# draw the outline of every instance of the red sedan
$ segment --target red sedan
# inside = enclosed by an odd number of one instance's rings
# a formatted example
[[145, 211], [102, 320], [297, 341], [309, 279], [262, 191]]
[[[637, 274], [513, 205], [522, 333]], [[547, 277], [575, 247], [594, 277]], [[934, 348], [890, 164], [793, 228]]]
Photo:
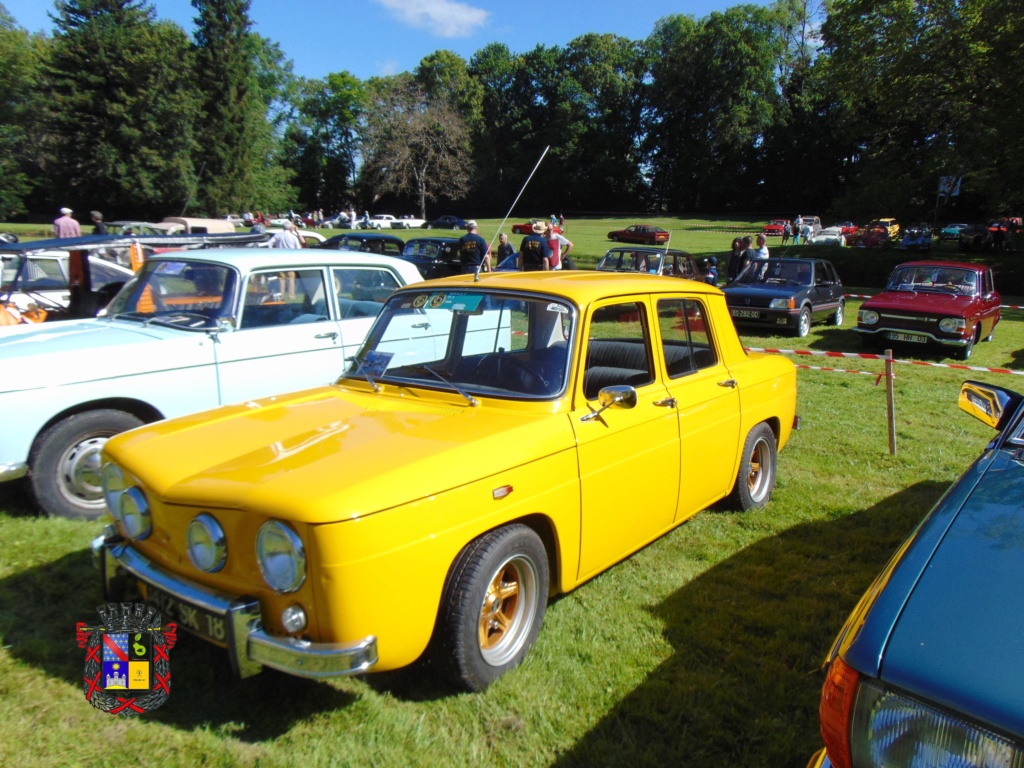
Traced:
[[670, 232], [655, 226], [634, 224], [622, 230], [613, 231], [608, 233], [608, 239], [614, 242], [620, 242], [653, 245], [660, 245], [668, 242], [670, 238]]
[[[541, 219], [532, 219], [527, 222], [514, 224], [511, 229], [512, 233], [518, 235], [527, 235], [533, 233], [533, 225], [538, 222], [548, 224], [546, 223], [551, 223], [547, 220]], [[562, 234], [563, 231], [557, 224], [553, 226], [553, 232], [556, 234]]]

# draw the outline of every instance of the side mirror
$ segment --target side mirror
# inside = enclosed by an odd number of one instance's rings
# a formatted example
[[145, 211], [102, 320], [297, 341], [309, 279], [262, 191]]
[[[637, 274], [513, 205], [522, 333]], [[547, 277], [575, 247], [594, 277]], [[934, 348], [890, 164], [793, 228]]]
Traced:
[[975, 381], [965, 381], [961, 387], [958, 400], [958, 404], [961, 409], [994, 429], [1001, 430], [1005, 425], [1006, 419], [1016, 411], [1024, 397], [1013, 391]]
[[602, 412], [615, 405], [629, 410], [637, 406], [637, 397], [636, 390], [630, 385], [615, 385], [603, 388], [599, 391], [598, 400], [599, 408], [580, 418], [582, 422], [593, 420], [599, 417]]

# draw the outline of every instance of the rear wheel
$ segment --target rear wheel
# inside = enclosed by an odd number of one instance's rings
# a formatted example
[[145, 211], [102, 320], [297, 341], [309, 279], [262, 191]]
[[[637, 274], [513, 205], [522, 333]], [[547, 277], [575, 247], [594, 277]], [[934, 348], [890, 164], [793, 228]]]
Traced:
[[777, 445], [774, 433], [767, 424], [761, 423], [752, 429], [746, 439], [733, 495], [734, 504], [744, 511], [764, 507], [769, 500], [775, 484], [777, 460]]
[[39, 505], [48, 515], [72, 518], [96, 518], [105, 510], [99, 473], [101, 469], [100, 453], [109, 437], [142, 425], [142, 420], [127, 412], [110, 409], [102, 409], [73, 415], [51, 426], [40, 435], [33, 448], [29, 462], [31, 488]]
[[441, 611], [440, 641], [441, 661], [448, 666], [459, 683], [470, 690], [481, 691], [503, 674], [520, 664], [536, 639], [546, 610], [549, 576], [547, 553], [538, 535], [526, 525], [514, 524], [489, 532], [467, 545], [455, 562], [446, 585]]
[[845, 309], [844, 302], [841, 300], [837, 308], [829, 320], [832, 325], [839, 327], [843, 324], [845, 317]]

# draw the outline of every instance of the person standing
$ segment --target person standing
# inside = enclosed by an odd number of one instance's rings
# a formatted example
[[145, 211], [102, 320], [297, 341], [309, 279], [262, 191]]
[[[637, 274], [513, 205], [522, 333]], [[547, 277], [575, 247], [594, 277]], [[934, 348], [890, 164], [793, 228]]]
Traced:
[[519, 271], [546, 271], [550, 269], [551, 250], [544, 236], [547, 227], [544, 222], [537, 222], [533, 225], [532, 233], [524, 237], [521, 243], [519, 253]]
[[771, 258], [767, 244], [766, 235], [759, 233], [756, 237], [756, 245], [754, 258], [758, 260]]
[[718, 275], [717, 264], [717, 260], [714, 256], [707, 258], [706, 266], [705, 282], [711, 285], [717, 285]]
[[554, 232], [554, 227], [548, 226], [545, 232], [545, 238], [551, 251], [550, 262], [550, 268], [554, 270], [559, 270], [563, 269], [563, 258], [568, 255], [573, 246], [572, 242], [561, 234]]
[[280, 232], [276, 233], [269, 241], [269, 247], [274, 248], [298, 249], [302, 247], [298, 237], [294, 232], [295, 226], [293, 222], [289, 220], [285, 223]]
[[514, 247], [509, 243], [507, 235], [502, 232], [499, 236], [499, 244], [497, 248], [497, 266], [501, 265], [503, 261], [515, 253]]
[[60, 209], [61, 216], [53, 221], [54, 233], [55, 238], [76, 238], [81, 236], [81, 232], [79, 224], [76, 220], [71, 217], [72, 209], [65, 207]]
[[799, 214], [793, 221], [793, 229], [792, 233], [793, 237], [793, 245], [798, 245], [803, 231], [803, 222], [802, 215]]
[[564, 234], [565, 228], [565, 219], [564, 215], [561, 211], [559, 214], [559, 227]]
[[781, 245], [785, 246], [788, 242], [792, 233], [792, 228], [791, 223], [787, 221], [783, 229]]
[[731, 248], [726, 267], [727, 282], [730, 282], [736, 278], [740, 272], [744, 263], [744, 248], [742, 239], [737, 237], [732, 241]]
[[491, 255], [488, 243], [479, 235], [477, 222], [471, 220], [466, 223], [467, 233], [460, 238], [457, 245], [460, 261], [462, 274], [473, 274], [483, 271], [490, 271], [491, 265]]
[[107, 230], [101, 212], [95, 210], [90, 212], [90, 216], [93, 224], [93, 235], [107, 235]]

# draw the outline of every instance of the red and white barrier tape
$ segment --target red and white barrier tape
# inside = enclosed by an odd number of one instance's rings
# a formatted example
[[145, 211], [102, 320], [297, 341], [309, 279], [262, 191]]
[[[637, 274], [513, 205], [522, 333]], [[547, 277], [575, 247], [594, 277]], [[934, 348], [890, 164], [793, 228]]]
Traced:
[[[748, 351], [775, 354], [787, 354], [807, 356], [818, 356], [883, 360], [887, 359], [885, 355], [866, 353], [858, 353], [805, 350], [791, 350], [772, 348], [744, 348]], [[960, 364], [935, 363], [926, 361], [912, 361], [893, 358], [893, 363], [914, 365], [926, 367], [937, 367], [961, 370], [1017, 375], [1024, 375], [1024, 371], [1002, 368], [990, 368]]]

